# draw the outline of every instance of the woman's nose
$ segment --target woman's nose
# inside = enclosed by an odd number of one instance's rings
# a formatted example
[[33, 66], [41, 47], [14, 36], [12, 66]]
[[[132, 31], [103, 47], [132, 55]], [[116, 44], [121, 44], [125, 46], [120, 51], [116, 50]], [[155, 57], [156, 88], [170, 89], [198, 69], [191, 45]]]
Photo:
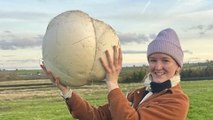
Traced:
[[162, 69], [163, 66], [161, 62], [156, 62], [155, 67], [155, 69]]

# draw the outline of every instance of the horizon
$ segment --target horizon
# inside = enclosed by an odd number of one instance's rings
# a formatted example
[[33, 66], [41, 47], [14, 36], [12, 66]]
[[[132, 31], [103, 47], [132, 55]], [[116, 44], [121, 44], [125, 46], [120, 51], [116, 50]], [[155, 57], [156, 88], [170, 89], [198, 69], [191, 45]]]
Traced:
[[[36, 67], [32, 68], [22, 67], [24, 68], [13, 68], [1, 69], [0, 67], [0, 71], [9, 71], [24, 70], [41, 70], [41, 68], [40, 67]], [[147, 63], [141, 64], [143, 63], [137, 63], [135, 64], [124, 64], [123, 63], [122, 68], [127, 67], [141, 67], [145, 65], [145, 66], [149, 66], [148, 65]], [[203, 63], [212, 62], [213, 60], [205, 60], [207, 61], [195, 62], [185, 62], [183, 63], [183, 67], [184, 69], [184, 65], [187, 64], [194, 64]]]

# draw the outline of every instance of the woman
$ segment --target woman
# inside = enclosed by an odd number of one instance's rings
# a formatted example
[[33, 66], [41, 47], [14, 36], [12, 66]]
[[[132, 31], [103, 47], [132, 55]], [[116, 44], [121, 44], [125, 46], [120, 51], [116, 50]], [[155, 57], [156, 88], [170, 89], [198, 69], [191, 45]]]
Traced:
[[149, 73], [145, 79], [144, 83], [145, 87], [136, 90], [129, 93], [127, 97], [123, 94], [118, 84], [118, 77], [121, 71], [122, 65], [122, 54], [121, 49], [115, 46], [113, 47], [114, 51], [113, 58], [107, 50], [106, 53], [107, 61], [104, 61], [101, 57], [100, 60], [106, 72], [106, 82], [108, 90], [108, 104], [96, 108], [92, 106], [78, 95], [66, 86], [60, 83], [60, 79], [54, 76], [50, 71], [46, 69], [44, 65], [40, 65], [44, 71], [48, 76], [56, 85], [62, 92], [62, 95], [65, 99], [69, 110], [73, 117], [82, 120], [184, 120], [186, 119], [189, 106], [189, 100], [187, 96], [183, 92], [180, 86], [180, 77], [179, 73], [183, 65], [183, 52], [180, 45], [179, 40], [174, 30], [169, 28], [164, 30], [159, 33], [155, 39], [148, 45], [147, 56], [148, 61], [149, 65]]

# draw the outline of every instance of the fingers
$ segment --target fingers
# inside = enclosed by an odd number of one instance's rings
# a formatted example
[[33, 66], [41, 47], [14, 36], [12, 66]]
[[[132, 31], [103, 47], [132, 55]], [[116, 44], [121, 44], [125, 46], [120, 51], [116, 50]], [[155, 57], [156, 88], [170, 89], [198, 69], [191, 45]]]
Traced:
[[43, 70], [44, 72], [51, 81], [57, 86], [56, 79], [56, 78], [51, 71], [47, 70], [48, 69], [44, 66], [46, 65], [41, 64], [40, 66]]
[[44, 67], [46, 66], [42, 64], [40, 65], [44, 72], [54, 85], [58, 88], [64, 93], [66, 93], [70, 88], [69, 87], [65, 85], [60, 82], [60, 78], [56, 76], [54, 76], [54, 74], [50, 71], [46, 69], [48, 68]]
[[46, 67], [42, 64], [40, 66], [46, 75], [47, 75], [47, 71]]
[[56, 84], [57, 87], [56, 78], [51, 71], [47, 71], [47, 75], [50, 80], [54, 83]]
[[113, 46], [113, 48], [114, 54], [113, 52], [114, 56], [114, 61], [113, 62], [116, 67], [118, 64], [118, 56], [117, 47], [115, 46]]
[[104, 62], [103, 58], [100, 58], [100, 61], [106, 72], [110, 72], [110, 69], [106, 63], [107, 62]]
[[104, 61], [103, 58], [100, 58], [100, 61], [104, 68], [107, 72], [114, 71], [120, 69], [120, 68], [122, 65], [122, 55], [121, 48], [116, 47], [118, 46], [113, 46], [113, 59], [111, 56], [108, 50], [105, 51], [105, 56], [106, 54], [107, 61]]
[[48, 71], [45, 66], [41, 64], [42, 65], [40, 65], [44, 72], [50, 80], [54, 83], [55, 81], [54, 77], [51, 71]]
[[112, 68], [113, 68], [113, 61], [110, 54], [108, 50], [107, 49], [105, 53], [106, 55], [109, 67]]
[[121, 65], [122, 67], [122, 62], [123, 58], [122, 57], [122, 53], [121, 48], [117, 49], [119, 50], [118, 59], [118, 65]]

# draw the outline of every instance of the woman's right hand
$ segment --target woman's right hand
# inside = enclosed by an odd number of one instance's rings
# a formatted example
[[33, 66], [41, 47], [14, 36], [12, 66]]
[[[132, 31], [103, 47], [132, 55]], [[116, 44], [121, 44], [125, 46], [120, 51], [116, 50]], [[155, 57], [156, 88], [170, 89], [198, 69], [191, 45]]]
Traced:
[[107, 60], [105, 61], [102, 56], [100, 59], [100, 61], [102, 65], [106, 72], [106, 81], [109, 93], [112, 89], [119, 88], [118, 83], [118, 81], [119, 75], [122, 69], [122, 53], [121, 48], [117, 46], [113, 46], [113, 53], [112, 57], [107, 49], [105, 52], [105, 53]]
[[50, 70], [46, 70], [48, 69], [44, 66], [46, 65], [41, 64], [40, 66], [43, 70], [44, 72], [47, 76], [52, 82], [53, 83], [54, 83], [57, 88], [61, 90], [63, 94], [65, 94], [71, 89], [69, 87], [65, 85], [60, 82], [60, 78], [56, 76], [54, 76], [52, 72]]

